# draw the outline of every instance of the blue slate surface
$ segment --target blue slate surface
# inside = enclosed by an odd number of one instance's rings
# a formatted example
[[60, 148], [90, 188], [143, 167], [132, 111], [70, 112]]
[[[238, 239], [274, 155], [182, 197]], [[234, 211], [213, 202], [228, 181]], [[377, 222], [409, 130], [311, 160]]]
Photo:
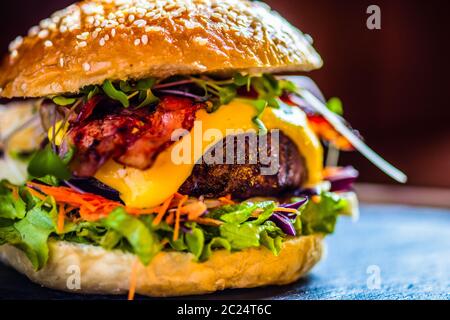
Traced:
[[[361, 209], [361, 219], [355, 224], [348, 218], [340, 218], [335, 234], [327, 238], [327, 257], [312, 272], [309, 276], [292, 285], [241, 290], [229, 290], [219, 293], [189, 298], [196, 299], [368, 299], [450, 299], [450, 210], [396, 206], [363, 205]], [[0, 264], [0, 298], [7, 299], [122, 299], [126, 297], [108, 296], [88, 296], [69, 294], [48, 289], [33, 284], [13, 270]], [[375, 288], [377, 283], [379, 278], [379, 289]]]

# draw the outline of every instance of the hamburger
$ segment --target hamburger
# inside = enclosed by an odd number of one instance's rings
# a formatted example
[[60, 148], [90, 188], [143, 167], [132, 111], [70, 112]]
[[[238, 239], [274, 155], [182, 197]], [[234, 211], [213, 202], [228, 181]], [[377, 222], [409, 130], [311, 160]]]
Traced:
[[[316, 85], [309, 78], [287, 75], [321, 68], [322, 62], [310, 39], [263, 3], [232, 0], [89, 0], [76, 3], [56, 13], [13, 41], [0, 69], [0, 95], [7, 106], [1, 108], [2, 130], [2, 181], [0, 185], [0, 259], [40, 285], [66, 291], [88, 293], [169, 296], [202, 294], [230, 288], [244, 288], [292, 283], [304, 275], [322, 258], [324, 237], [333, 232], [339, 215], [356, 215], [357, 201], [351, 186], [359, 173], [351, 167], [337, 167], [337, 152], [357, 149], [387, 173], [402, 182], [404, 175], [375, 154], [341, 116], [342, 107], [338, 98], [326, 102]], [[327, 150], [328, 166], [324, 166], [324, 146]]]

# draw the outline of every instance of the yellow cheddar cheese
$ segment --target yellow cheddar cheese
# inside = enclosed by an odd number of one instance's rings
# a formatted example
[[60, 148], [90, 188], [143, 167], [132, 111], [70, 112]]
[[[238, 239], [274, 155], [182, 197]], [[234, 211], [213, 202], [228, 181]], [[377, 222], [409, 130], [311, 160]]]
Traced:
[[[141, 170], [125, 166], [111, 160], [101, 167], [95, 176], [99, 180], [105, 184], [119, 191], [122, 199], [127, 206], [146, 208], [157, 206], [177, 191], [190, 175], [196, 163], [209, 148], [224, 138], [230, 130], [240, 130], [258, 129], [252, 120], [257, 114], [255, 107], [241, 100], [236, 99], [229, 104], [222, 106], [216, 111], [208, 114], [204, 109], [198, 111], [196, 115], [196, 124], [190, 133], [186, 134], [171, 146], [158, 155], [153, 165], [148, 170]], [[320, 142], [308, 125], [305, 113], [299, 109], [283, 105], [280, 109], [266, 108], [261, 117], [267, 129], [279, 129], [294, 142], [305, 159], [308, 175], [307, 185], [318, 184], [322, 179], [322, 172], [323, 152]], [[191, 147], [189, 155], [184, 153], [186, 145]], [[181, 157], [186, 161], [180, 161]]]

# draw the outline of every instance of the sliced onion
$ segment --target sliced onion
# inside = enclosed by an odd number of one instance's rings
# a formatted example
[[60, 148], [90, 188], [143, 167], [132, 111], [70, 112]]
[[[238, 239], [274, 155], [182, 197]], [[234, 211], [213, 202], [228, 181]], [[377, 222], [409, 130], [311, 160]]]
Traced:
[[272, 214], [272, 216], [268, 219], [273, 222], [286, 234], [292, 236], [296, 236], [296, 232], [294, 227], [290, 219], [276, 212]]

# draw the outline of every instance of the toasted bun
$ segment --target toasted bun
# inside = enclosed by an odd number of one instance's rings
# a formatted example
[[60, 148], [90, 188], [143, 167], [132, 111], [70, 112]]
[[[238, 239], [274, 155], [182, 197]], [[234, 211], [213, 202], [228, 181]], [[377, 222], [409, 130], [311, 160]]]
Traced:
[[10, 44], [10, 52], [0, 68], [0, 95], [4, 97], [36, 97], [66, 93], [75, 93], [87, 85], [103, 83], [105, 79], [116, 80], [137, 79], [147, 77], [162, 78], [173, 75], [208, 73], [229, 74], [237, 71], [246, 72], [269, 72], [306, 71], [320, 67], [323, 62], [311, 45], [308, 38], [263, 3], [244, 0], [129, 0], [89, 0], [77, 3], [55, 13], [48, 19], [41, 21], [40, 26], [31, 28], [28, 36], [24, 38], [19, 37]]
[[[204, 294], [228, 288], [248, 288], [267, 285], [280, 285], [294, 282], [309, 271], [320, 260], [322, 253], [322, 236], [316, 235], [295, 238], [285, 242], [279, 256], [275, 256], [266, 248], [253, 248], [231, 253], [224, 250], [215, 251], [209, 260], [203, 263], [194, 262], [192, 254], [173, 252], [160, 252], [147, 267], [139, 263], [137, 271], [136, 293], [156, 297]], [[131, 269], [136, 257], [132, 254], [119, 251], [107, 251], [100, 247], [57, 241], [50, 243], [49, 261], [45, 267], [38, 272], [34, 271], [29, 261], [23, 252], [10, 245], [0, 246], [0, 260], [13, 267], [35, 282], [48, 287], [65, 291], [80, 293], [121, 294], [128, 292]], [[80, 275], [80, 289], [76, 289], [77, 275]]]

